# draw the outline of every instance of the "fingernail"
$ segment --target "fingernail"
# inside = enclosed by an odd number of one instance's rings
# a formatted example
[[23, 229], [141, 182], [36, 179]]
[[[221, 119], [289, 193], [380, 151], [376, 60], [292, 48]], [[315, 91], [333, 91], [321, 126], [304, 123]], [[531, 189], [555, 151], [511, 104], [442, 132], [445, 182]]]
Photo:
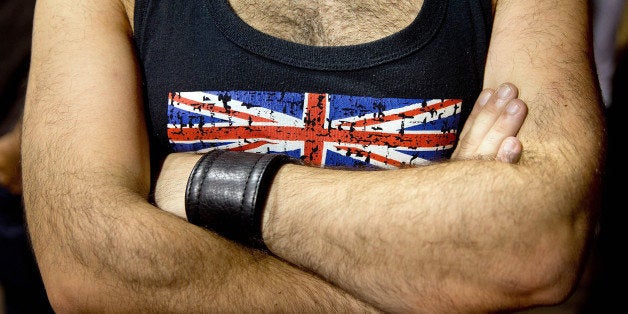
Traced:
[[521, 109], [521, 105], [516, 101], [510, 101], [507, 106], [506, 110], [509, 114], [514, 115], [520, 111]]
[[517, 145], [515, 140], [511, 138], [506, 138], [508, 139], [505, 139], [500, 150], [498, 158], [501, 160], [499, 161], [510, 163], [514, 163], [518, 161], [518, 156], [516, 152], [517, 148]]
[[511, 152], [514, 151], [515, 147], [515, 142], [514, 140], [510, 138], [506, 138], [504, 141], [502, 148], [507, 152]]
[[507, 84], [504, 84], [500, 86], [498, 90], [498, 94], [499, 98], [504, 99], [509, 98], [512, 92], [512, 88]]
[[491, 97], [492, 97], [493, 93], [493, 91], [491, 90], [484, 90], [480, 95], [478, 99], [478, 104], [481, 106], [485, 106], [488, 102]]

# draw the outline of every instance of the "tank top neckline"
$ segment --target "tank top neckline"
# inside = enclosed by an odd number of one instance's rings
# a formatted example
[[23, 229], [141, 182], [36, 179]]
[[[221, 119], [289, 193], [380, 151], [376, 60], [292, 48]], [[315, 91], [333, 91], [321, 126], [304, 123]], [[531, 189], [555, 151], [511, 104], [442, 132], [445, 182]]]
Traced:
[[366, 43], [342, 46], [314, 46], [297, 43], [282, 39], [262, 32], [254, 28], [241, 19], [233, 10], [227, 0], [205, 0], [204, 4], [205, 12], [224, 36], [234, 44], [254, 54], [285, 64], [306, 69], [336, 71], [354, 70], [372, 67], [400, 59], [421, 49], [432, 39], [440, 28], [445, 16], [448, 0], [425, 0], [422, 7], [416, 17], [410, 25], [388, 36]]

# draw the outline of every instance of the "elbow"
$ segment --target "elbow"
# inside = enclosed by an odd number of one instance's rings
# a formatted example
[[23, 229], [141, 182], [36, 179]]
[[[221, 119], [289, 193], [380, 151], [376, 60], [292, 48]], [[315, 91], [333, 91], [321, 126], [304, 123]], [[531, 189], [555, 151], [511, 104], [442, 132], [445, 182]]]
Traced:
[[81, 300], [85, 300], [92, 299], [84, 295], [84, 290], [80, 287], [72, 287], [71, 285], [65, 284], [59, 281], [53, 282], [48, 281], [44, 281], [49, 302], [55, 313], [70, 313], [85, 312], [89, 310]]
[[48, 297], [51, 305], [55, 313], [73, 313], [86, 312], [86, 309], [78, 304], [76, 299], [64, 292], [53, 289], [53, 290], [48, 292]]
[[504, 289], [515, 301], [516, 307], [551, 306], [561, 304], [569, 298], [577, 287], [586, 264], [590, 231], [587, 227], [589, 223], [581, 222], [576, 224], [568, 223], [548, 225], [545, 231], [535, 235], [534, 244], [528, 253], [524, 255], [520, 268], [515, 268], [506, 281], [508, 289]]
[[524, 245], [512, 247], [522, 249], [520, 268], [511, 273], [509, 277], [514, 283], [511, 291], [524, 306], [551, 306], [560, 304], [567, 300], [577, 288], [588, 260], [600, 206], [600, 180], [598, 168], [591, 166], [587, 170], [573, 171], [573, 180], [569, 180], [566, 184], [557, 186], [546, 181], [545, 185], [553, 188], [544, 195], [524, 206], [527, 213], [532, 217], [518, 235]]
[[123, 288], [112, 290], [96, 280], [88, 280], [72, 274], [65, 274], [65, 278], [61, 278], [61, 280], [54, 280], [44, 281], [49, 302], [52, 308], [55, 313], [95, 313], [114, 312], [131, 313], [141, 311], [138, 307], [139, 300], [133, 300], [127, 295], [121, 293], [127, 289]]
[[577, 286], [581, 273], [581, 262], [574, 260], [565, 260], [565, 257], [559, 256], [545, 257], [540, 261], [534, 258], [529, 266], [537, 268], [520, 274], [527, 277], [517, 279], [517, 285], [514, 291], [515, 296], [524, 307], [539, 306], [552, 306], [560, 304], [569, 298]]
[[77, 274], [65, 273], [49, 274], [43, 276], [45, 287], [49, 302], [55, 313], [73, 313], [102, 312], [109, 311], [116, 307], [105, 299], [108, 294], [101, 291], [97, 291], [98, 285], [93, 282], [90, 283], [86, 280], [82, 280]]

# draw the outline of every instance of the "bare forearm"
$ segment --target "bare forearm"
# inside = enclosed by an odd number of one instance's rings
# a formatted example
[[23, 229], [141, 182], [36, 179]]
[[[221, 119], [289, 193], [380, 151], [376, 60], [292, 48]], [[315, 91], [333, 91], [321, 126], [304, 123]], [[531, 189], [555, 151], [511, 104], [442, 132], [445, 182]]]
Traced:
[[[299, 166], [284, 166], [276, 177], [265, 212], [264, 239], [273, 252], [291, 262], [312, 270], [344, 289], [386, 310], [394, 311], [445, 311], [468, 310], [487, 311], [509, 309], [560, 300], [576, 279], [589, 225], [589, 195], [570, 187], [550, 184], [565, 173], [555, 171], [557, 160], [548, 158], [543, 162], [525, 157], [518, 165], [486, 161], [461, 161], [403, 170], [369, 172], [330, 170]], [[200, 154], [173, 154], [166, 161], [158, 184], [156, 197], [161, 207], [183, 217], [185, 178]], [[582, 181], [581, 174], [569, 171], [572, 175], [566, 181]]]
[[132, 312], [139, 311], [198, 312], [244, 312], [252, 310], [266, 312], [286, 312], [296, 309], [307, 312], [316, 311], [329, 312], [333, 311], [362, 312], [372, 311], [368, 306], [318, 278], [295, 268], [271, 256], [243, 248], [152, 207], [141, 197], [129, 191], [100, 190], [96, 187], [74, 187], [69, 191], [47, 192], [43, 198], [32, 189], [28, 189], [27, 205], [31, 232], [46, 284], [50, 287], [49, 293], [62, 294], [51, 296], [58, 310], [99, 310]]
[[[552, 285], [571, 285], [575, 279], [585, 239], [572, 240], [577, 233], [587, 234], [588, 212], [572, 209], [579, 206], [586, 207], [587, 196], [580, 193], [569, 195], [550, 190], [542, 181], [552, 179], [549, 175], [535, 185], [528, 177], [536, 174], [523, 167], [484, 161], [466, 161], [408, 170], [358, 173], [343, 173], [291, 166], [284, 167], [275, 181], [272, 204], [267, 210], [264, 237], [269, 248], [279, 256], [316, 272], [345, 289], [388, 310], [431, 309], [435, 311], [470, 310], [486, 311], [521, 306], [520, 302], [553, 302], [552, 289], [544, 290]], [[559, 265], [572, 267], [564, 273], [573, 275], [569, 278], [556, 278]], [[559, 204], [570, 196], [573, 204]], [[526, 296], [531, 291], [538, 291], [540, 295]]]

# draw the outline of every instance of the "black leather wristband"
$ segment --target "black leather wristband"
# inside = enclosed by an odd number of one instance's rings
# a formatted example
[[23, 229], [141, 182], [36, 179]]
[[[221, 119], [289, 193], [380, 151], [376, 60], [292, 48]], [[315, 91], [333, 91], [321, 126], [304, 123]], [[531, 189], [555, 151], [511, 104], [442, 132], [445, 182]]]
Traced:
[[213, 150], [201, 157], [193, 169], [187, 183], [185, 199], [185, 205], [187, 218], [190, 223], [209, 229], [226, 238], [257, 249], [267, 250], [263, 240], [261, 231], [262, 215], [272, 180], [280, 167], [287, 163], [299, 163], [299, 161], [283, 154], [263, 154], [217, 150]]

